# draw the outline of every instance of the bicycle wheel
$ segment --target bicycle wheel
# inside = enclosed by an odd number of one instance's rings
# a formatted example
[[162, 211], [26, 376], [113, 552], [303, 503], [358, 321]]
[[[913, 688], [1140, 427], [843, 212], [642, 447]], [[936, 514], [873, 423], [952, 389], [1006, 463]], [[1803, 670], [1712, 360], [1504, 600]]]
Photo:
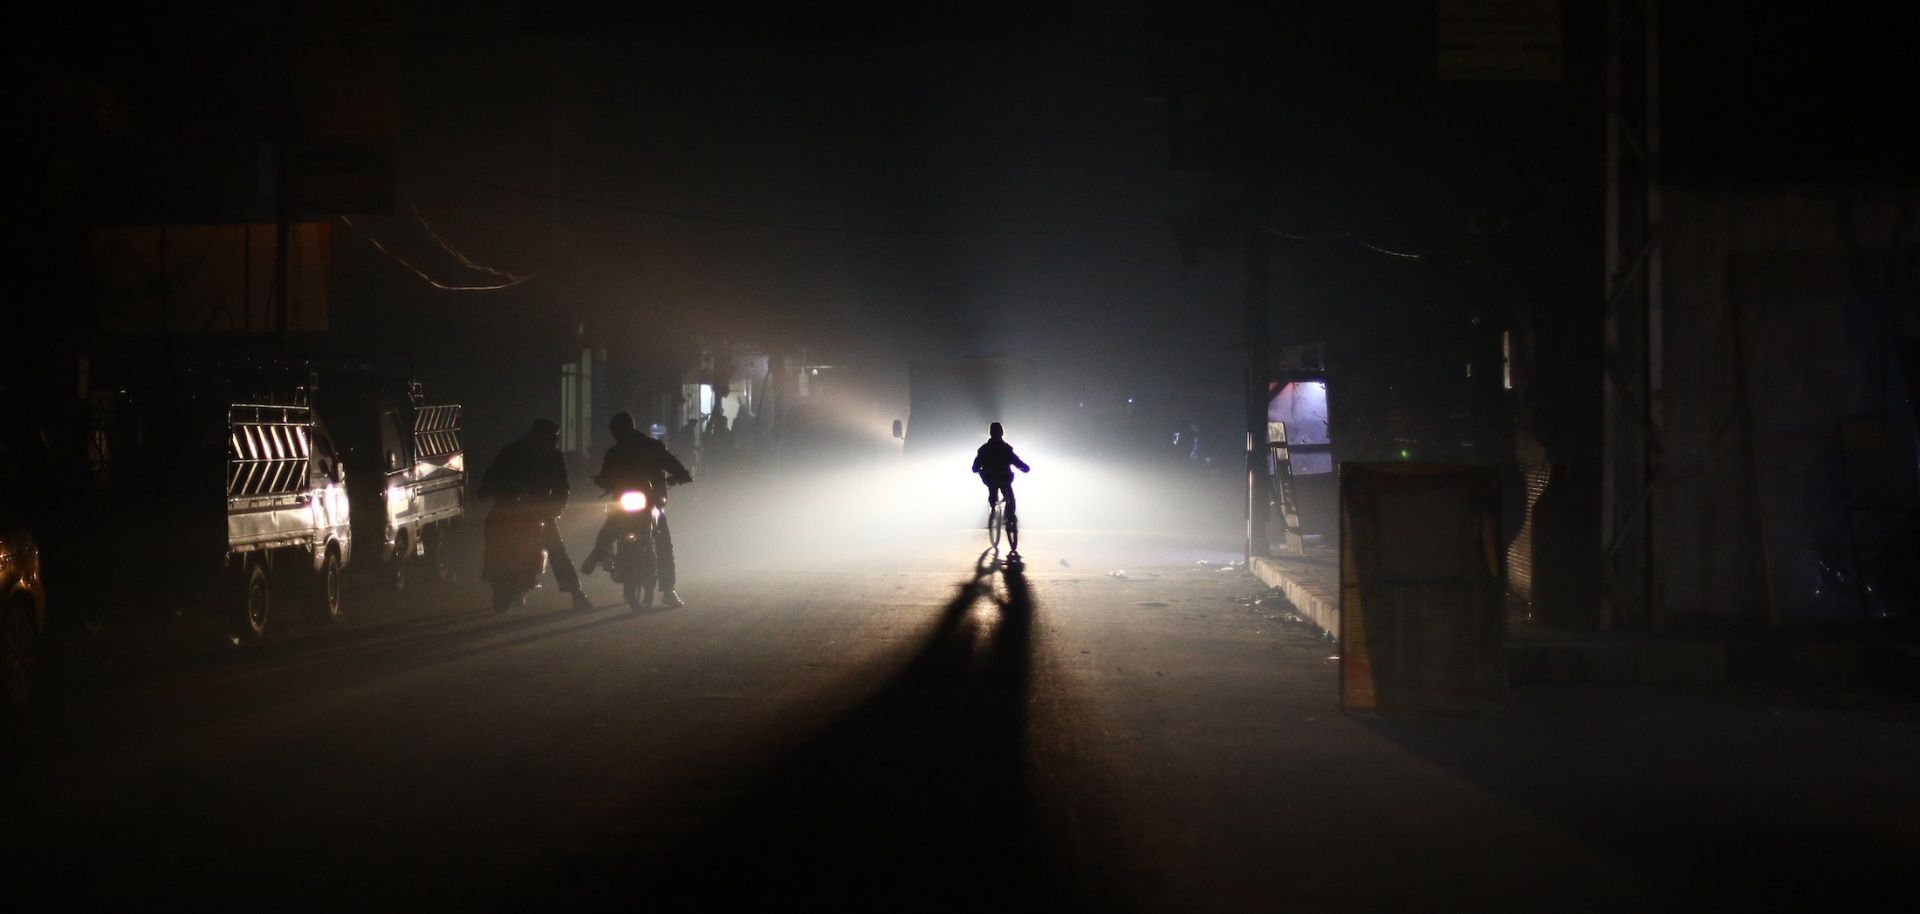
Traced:
[[1003, 508], [1001, 504], [996, 503], [990, 510], [988, 521], [988, 533], [990, 546], [997, 550], [1001, 541], [1004, 523]]

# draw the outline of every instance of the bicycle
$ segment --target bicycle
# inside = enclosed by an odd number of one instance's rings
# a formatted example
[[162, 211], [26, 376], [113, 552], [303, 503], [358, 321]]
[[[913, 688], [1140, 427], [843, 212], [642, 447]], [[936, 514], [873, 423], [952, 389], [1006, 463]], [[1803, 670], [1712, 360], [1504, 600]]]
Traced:
[[997, 556], [1003, 533], [1010, 547], [1006, 559], [1009, 564], [1018, 564], [1021, 560], [1018, 550], [1018, 525], [1017, 516], [1010, 525], [1005, 519], [1005, 502], [996, 502], [991, 506], [987, 526], [987, 530], [991, 549]]

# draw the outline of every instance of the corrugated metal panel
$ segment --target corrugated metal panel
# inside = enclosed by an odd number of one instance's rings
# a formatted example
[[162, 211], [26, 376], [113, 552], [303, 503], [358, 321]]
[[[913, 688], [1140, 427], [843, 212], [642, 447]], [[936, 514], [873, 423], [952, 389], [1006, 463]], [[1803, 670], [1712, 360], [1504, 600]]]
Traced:
[[1551, 480], [1552, 470], [1544, 448], [1530, 436], [1522, 434], [1516, 450], [1516, 462], [1524, 481], [1524, 504], [1521, 526], [1507, 550], [1508, 581], [1510, 592], [1517, 598], [1530, 603], [1534, 600], [1534, 543], [1535, 535], [1534, 508]]

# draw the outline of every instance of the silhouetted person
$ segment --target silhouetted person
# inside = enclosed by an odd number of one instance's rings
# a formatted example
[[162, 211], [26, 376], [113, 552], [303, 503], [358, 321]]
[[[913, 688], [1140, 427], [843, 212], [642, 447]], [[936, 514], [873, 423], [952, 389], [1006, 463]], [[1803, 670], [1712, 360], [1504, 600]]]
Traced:
[[732, 432], [736, 446], [743, 449], [752, 449], [754, 436], [757, 432], [757, 423], [754, 416], [743, 404], [732, 423]]
[[[996, 421], [989, 426], [990, 438], [978, 450], [972, 464], [972, 471], [979, 476], [987, 487], [990, 510], [1004, 496], [1006, 504], [1005, 521], [1008, 529], [1013, 531], [1017, 522], [1012, 484], [1014, 467], [1024, 473], [1030, 471], [1029, 466], [1019, 458], [1010, 445], [1004, 441], [1002, 424]], [[1017, 555], [1017, 546], [1013, 555]]]
[[[661, 507], [654, 533], [658, 589], [663, 593], [663, 603], [671, 608], [684, 605], [675, 590], [676, 568], [665, 507], [668, 484], [690, 484], [693, 475], [662, 443], [638, 431], [630, 414], [623, 411], [612, 417], [609, 428], [615, 440], [604, 456], [601, 472], [593, 477], [595, 483], [613, 493], [635, 490], [645, 492], [652, 503]], [[617, 526], [611, 514], [598, 533], [594, 548], [582, 565], [582, 571], [591, 574], [595, 567], [608, 561]]]
[[494, 499], [501, 504], [517, 501], [538, 510], [545, 521], [543, 546], [549, 554], [553, 573], [560, 590], [570, 594], [576, 609], [592, 608], [590, 602], [583, 593], [558, 528], [558, 520], [568, 501], [570, 486], [563, 456], [559, 449], [559, 426], [550, 420], [542, 419], [534, 422], [526, 435], [506, 446], [483, 476], [476, 491], [480, 497]]
[[707, 443], [705, 448], [709, 455], [724, 458], [725, 454], [731, 450], [733, 441], [728, 419], [724, 411], [724, 402], [716, 402], [713, 412], [709, 420], [706, 430]]

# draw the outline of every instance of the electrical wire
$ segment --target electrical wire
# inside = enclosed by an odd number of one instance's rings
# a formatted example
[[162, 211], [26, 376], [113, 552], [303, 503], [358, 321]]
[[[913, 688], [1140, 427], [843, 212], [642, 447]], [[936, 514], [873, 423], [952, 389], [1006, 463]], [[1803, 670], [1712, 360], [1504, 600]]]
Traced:
[[1424, 259], [1426, 255], [1417, 253], [1398, 251], [1379, 246], [1348, 233], [1344, 236], [1359, 245], [1380, 254], [1405, 259]]
[[532, 277], [494, 269], [475, 262], [462, 252], [453, 247], [433, 226], [421, 212], [416, 203], [408, 195], [401, 193], [416, 218], [431, 237], [451, 256], [464, 266], [475, 271], [518, 282]]
[[1373, 252], [1402, 259], [1419, 260], [1428, 258], [1427, 254], [1395, 250], [1374, 244], [1349, 232], [1344, 232], [1336, 237], [1327, 237], [1304, 235], [1288, 232], [1266, 225], [1261, 225], [1262, 230], [1277, 236], [1297, 241], [1308, 242], [1333, 241], [1348, 241]]
[[339, 215], [334, 217], [353, 230], [378, 251], [411, 271], [433, 287], [448, 291], [495, 291], [513, 287], [529, 280], [532, 276], [521, 276], [501, 283], [486, 285], [453, 285], [436, 279], [416, 265], [390, 250], [377, 239], [354, 223], [349, 216]]

